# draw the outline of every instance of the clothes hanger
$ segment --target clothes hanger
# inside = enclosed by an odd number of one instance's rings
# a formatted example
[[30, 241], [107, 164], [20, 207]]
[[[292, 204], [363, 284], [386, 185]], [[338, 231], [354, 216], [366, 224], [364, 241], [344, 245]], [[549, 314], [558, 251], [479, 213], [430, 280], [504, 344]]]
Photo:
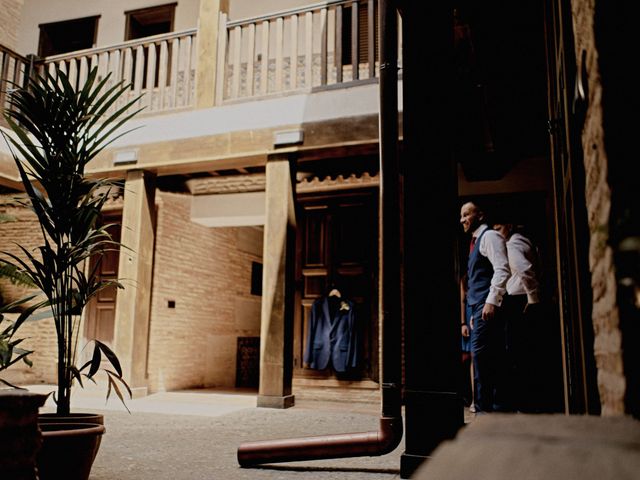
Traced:
[[341, 298], [341, 293], [340, 291], [335, 284], [335, 283], [332, 282], [330, 285], [329, 290], [328, 297], [334, 297]]

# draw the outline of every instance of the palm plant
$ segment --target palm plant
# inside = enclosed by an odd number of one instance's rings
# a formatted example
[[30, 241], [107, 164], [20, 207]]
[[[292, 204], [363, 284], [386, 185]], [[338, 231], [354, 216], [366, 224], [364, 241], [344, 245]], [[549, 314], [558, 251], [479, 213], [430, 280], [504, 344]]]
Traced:
[[115, 182], [107, 179], [94, 179], [85, 174], [86, 165], [109, 144], [122, 135], [117, 130], [138, 111], [130, 111], [137, 98], [119, 107], [119, 98], [131, 87], [121, 82], [109, 87], [109, 76], [99, 81], [95, 67], [89, 74], [85, 83], [74, 89], [66, 73], [59, 69], [32, 78], [27, 88], [18, 88], [10, 94], [10, 108], [6, 110], [5, 117], [14, 135], [5, 137], [10, 146], [25, 190], [41, 227], [42, 243], [34, 252], [21, 247], [22, 256], [4, 252], [12, 261], [43, 293], [51, 309], [57, 337], [57, 391], [54, 395], [59, 415], [69, 415], [72, 384], [77, 380], [81, 387], [83, 377], [95, 382], [94, 376], [101, 368], [102, 357], [106, 358], [111, 367], [104, 368], [108, 381], [107, 398], [113, 389], [124, 404], [121, 386], [131, 395], [131, 391], [122, 376], [122, 369], [114, 351], [96, 339], [91, 359], [79, 368], [76, 364], [80, 317], [88, 301], [102, 289], [111, 285], [123, 288], [119, 282], [100, 280], [97, 267], [88, 269], [89, 261], [95, 257], [96, 266], [106, 250], [120, 247], [112, 239], [107, 230], [110, 225], [100, 225], [101, 211]]

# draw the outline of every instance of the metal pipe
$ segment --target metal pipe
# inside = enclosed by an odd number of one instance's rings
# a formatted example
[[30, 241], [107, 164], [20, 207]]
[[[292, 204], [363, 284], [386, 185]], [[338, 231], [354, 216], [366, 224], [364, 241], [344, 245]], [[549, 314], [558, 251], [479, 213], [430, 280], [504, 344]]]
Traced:
[[248, 467], [265, 463], [277, 463], [295, 461], [364, 456], [379, 456], [393, 451], [401, 439], [403, 430], [401, 418], [384, 418], [380, 418], [380, 427], [379, 431], [357, 433], [350, 433], [253, 442], [243, 443], [238, 449], [237, 456], [240, 467]]
[[240, 466], [245, 467], [268, 463], [362, 456], [379, 456], [393, 451], [402, 440], [403, 428], [401, 409], [401, 245], [401, 212], [398, 144], [397, 61], [397, 13], [394, 0], [379, 0], [380, 54], [380, 227], [379, 268], [381, 336], [380, 341], [382, 353], [382, 414], [378, 431], [327, 435], [242, 443], [238, 449], [237, 455]]

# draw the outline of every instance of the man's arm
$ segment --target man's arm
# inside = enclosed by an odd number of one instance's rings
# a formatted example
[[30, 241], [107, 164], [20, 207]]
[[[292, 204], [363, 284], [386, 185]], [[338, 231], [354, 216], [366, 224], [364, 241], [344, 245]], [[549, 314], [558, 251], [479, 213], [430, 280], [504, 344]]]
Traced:
[[533, 257], [535, 253], [531, 244], [528, 239], [520, 235], [514, 235], [507, 244], [507, 249], [510, 267], [513, 274], [518, 276], [527, 295], [527, 300], [529, 304], [534, 304], [539, 302], [537, 272], [534, 271]]
[[490, 230], [485, 233], [482, 237], [480, 247], [480, 253], [488, 258], [492, 266], [494, 271], [490, 286], [490, 290], [483, 311], [483, 319], [487, 320], [493, 317], [495, 312], [495, 307], [501, 306], [503, 296], [506, 292], [506, 284], [511, 274], [509, 267], [506, 244], [504, 238], [497, 232]]

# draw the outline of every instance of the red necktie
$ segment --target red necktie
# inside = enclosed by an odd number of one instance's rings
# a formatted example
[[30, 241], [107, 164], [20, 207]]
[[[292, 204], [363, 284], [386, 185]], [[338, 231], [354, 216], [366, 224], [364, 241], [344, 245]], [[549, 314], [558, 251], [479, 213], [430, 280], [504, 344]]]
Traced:
[[476, 241], [476, 237], [474, 236], [472, 236], [469, 249], [469, 253], [470, 255], [473, 251]]

